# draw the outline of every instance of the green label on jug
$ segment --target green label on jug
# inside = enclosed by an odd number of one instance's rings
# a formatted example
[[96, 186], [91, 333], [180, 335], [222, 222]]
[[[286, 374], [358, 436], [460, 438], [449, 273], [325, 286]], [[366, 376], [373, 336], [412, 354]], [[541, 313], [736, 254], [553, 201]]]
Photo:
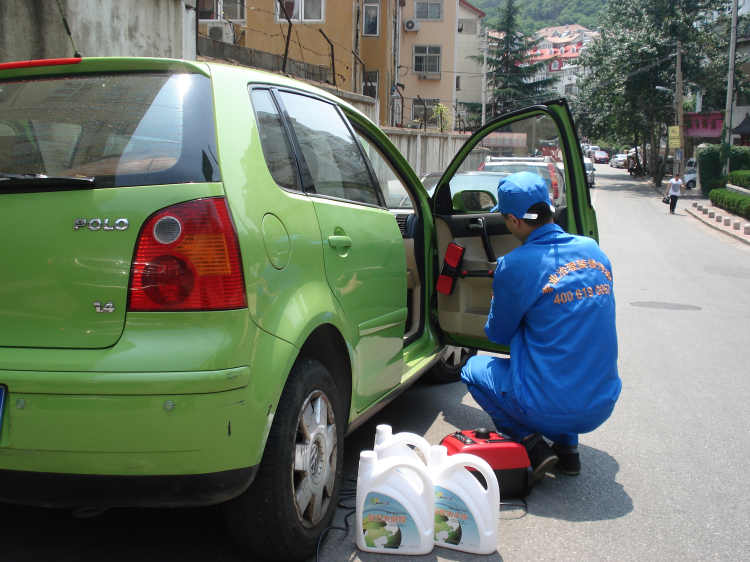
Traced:
[[369, 547], [376, 548], [396, 549], [408, 547], [417, 547], [419, 543], [419, 535], [414, 520], [405, 508], [397, 501], [387, 495], [371, 492], [366, 497], [363, 510], [362, 530], [365, 544]]
[[439, 486], [435, 486], [435, 523], [434, 540], [436, 544], [447, 544], [451, 545], [477, 548], [479, 544], [479, 532], [474, 518], [463, 501], [453, 493]]

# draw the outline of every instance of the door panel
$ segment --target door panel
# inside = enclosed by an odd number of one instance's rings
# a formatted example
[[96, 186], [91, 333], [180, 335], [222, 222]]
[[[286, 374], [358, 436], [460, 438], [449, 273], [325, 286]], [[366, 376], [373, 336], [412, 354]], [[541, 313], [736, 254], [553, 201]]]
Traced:
[[[438, 313], [441, 329], [447, 332], [472, 337], [485, 338], [484, 328], [489, 310], [492, 287], [492, 278], [488, 275], [484, 277], [464, 277], [456, 279], [453, 292], [449, 295], [438, 293]], [[448, 244], [455, 243], [465, 248], [461, 269], [470, 272], [488, 272], [494, 269], [496, 262], [488, 257], [484, 242], [469, 225], [476, 224], [477, 216], [446, 215], [435, 218], [438, 247], [438, 255], [445, 256]], [[492, 255], [497, 256], [504, 255], [520, 244], [508, 231], [500, 214], [485, 217]]]
[[443, 265], [448, 245], [452, 242], [464, 247], [463, 261], [450, 294], [437, 293], [438, 320], [446, 339], [459, 344], [490, 350], [505, 349], [488, 341], [483, 330], [489, 310], [492, 291], [492, 277], [485, 272], [494, 271], [498, 259], [521, 244], [507, 230], [502, 215], [494, 209], [498, 183], [511, 174], [524, 171], [539, 175], [548, 187], [556, 223], [567, 231], [595, 236], [596, 222], [589, 201], [582, 158], [569, 111], [564, 101], [529, 108], [498, 118], [473, 135], [463, 146], [438, 182], [432, 201], [436, 224], [438, 267]]
[[407, 315], [406, 256], [400, 230], [394, 216], [385, 208], [382, 193], [348, 124], [334, 104], [316, 98], [282, 90], [278, 96], [288, 117], [300, 155], [304, 188], [311, 195], [321, 234], [325, 272], [329, 287], [341, 305], [348, 325], [349, 341], [354, 350], [353, 408], [360, 412], [400, 383], [402, 371], [402, 343]]

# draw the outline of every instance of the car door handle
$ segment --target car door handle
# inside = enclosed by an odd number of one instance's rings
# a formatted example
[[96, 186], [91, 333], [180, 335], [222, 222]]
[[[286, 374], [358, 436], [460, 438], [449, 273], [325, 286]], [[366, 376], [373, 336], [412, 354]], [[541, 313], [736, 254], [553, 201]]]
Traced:
[[496, 260], [489, 236], [485, 219], [481, 217], [476, 219], [472, 219], [467, 226], [471, 230], [477, 230], [481, 231], [481, 238], [482, 242], [488, 262], [494, 262]]
[[352, 247], [352, 241], [349, 236], [341, 235], [332, 235], [328, 237], [328, 242], [330, 247], [336, 249], [344, 249]]

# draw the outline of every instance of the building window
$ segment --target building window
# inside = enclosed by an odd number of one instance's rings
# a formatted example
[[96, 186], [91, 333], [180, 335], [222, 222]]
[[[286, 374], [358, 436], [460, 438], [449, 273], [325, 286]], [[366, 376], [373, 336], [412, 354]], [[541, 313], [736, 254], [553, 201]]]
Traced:
[[456, 76], [456, 91], [460, 91], [461, 90], [460, 77], [461, 76]]
[[380, 2], [379, 0], [364, 0], [363, 28], [362, 32], [364, 36], [379, 36], [379, 24]]
[[434, 107], [439, 104], [440, 100], [436, 98], [432, 99], [424, 99], [420, 100], [414, 99], [412, 102], [412, 114], [411, 116], [412, 120], [418, 120], [421, 122], [425, 122], [429, 125], [437, 125], [437, 119], [434, 113]]
[[[283, 5], [290, 20], [300, 22], [319, 22], [324, 20], [324, 14], [325, 0], [282, 0]], [[281, 11], [277, 1], [276, 4], [277, 21], [285, 21], [284, 15]]]
[[440, 72], [440, 66], [441, 46], [433, 46], [415, 45], [414, 47], [413, 66], [414, 71], [418, 73], [431, 73], [435, 74]]
[[416, 19], [438, 20], [442, 19], [442, 0], [415, 0], [415, 15]]
[[458, 21], [458, 33], [470, 35], [477, 35], [477, 20], [469, 18], [460, 18]]
[[379, 71], [375, 70], [376, 71], [366, 71], [363, 82], [363, 95], [365, 95], [377, 99], [378, 93], [378, 87]]
[[246, 19], [245, 6], [245, 0], [223, 0], [221, 7], [224, 13], [220, 13], [219, 0], [198, 0], [198, 19], [205, 19], [215, 20], [219, 19], [242, 20]]

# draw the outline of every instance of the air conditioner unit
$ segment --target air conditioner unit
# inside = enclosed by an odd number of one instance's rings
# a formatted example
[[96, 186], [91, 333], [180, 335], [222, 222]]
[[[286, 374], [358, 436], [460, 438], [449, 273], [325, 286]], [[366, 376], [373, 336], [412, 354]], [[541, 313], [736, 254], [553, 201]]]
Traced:
[[228, 21], [220, 20], [205, 20], [198, 22], [202, 25], [205, 24], [206, 28], [206, 33], [210, 38], [221, 42], [233, 44], [234, 42], [234, 35], [232, 27]]
[[413, 31], [415, 32], [419, 30], [420, 25], [418, 21], [414, 19], [408, 19], [404, 20], [403, 25], [405, 31]]

